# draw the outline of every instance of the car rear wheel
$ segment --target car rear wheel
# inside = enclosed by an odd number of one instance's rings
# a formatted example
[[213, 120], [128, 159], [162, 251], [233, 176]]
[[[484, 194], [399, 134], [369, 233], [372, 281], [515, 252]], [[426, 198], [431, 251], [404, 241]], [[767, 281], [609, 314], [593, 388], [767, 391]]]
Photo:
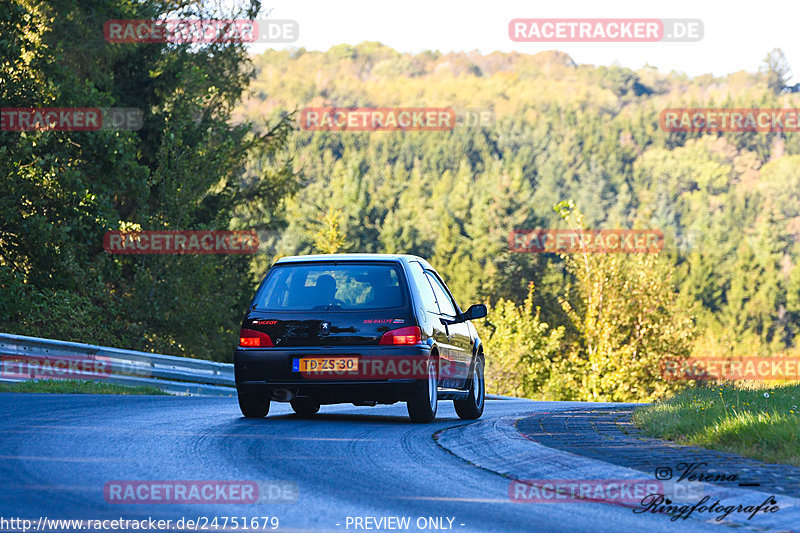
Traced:
[[409, 416], [413, 422], [427, 423], [431, 421], [435, 418], [438, 406], [438, 384], [436, 363], [436, 359], [430, 359], [428, 363], [428, 374], [423, 386], [410, 397], [407, 399], [407, 408]]
[[296, 398], [290, 402], [292, 408], [296, 414], [302, 417], [307, 417], [315, 415], [320, 410], [320, 404], [312, 398], [302, 397], [304, 398]]
[[484, 366], [482, 359], [477, 359], [472, 377], [470, 381], [469, 394], [464, 400], [454, 400], [454, 405], [456, 412], [461, 419], [476, 419], [481, 416], [484, 408], [485, 395]]
[[254, 390], [246, 390], [238, 389], [238, 400], [241, 412], [246, 418], [263, 418], [268, 414], [270, 405], [270, 400], [264, 391]]

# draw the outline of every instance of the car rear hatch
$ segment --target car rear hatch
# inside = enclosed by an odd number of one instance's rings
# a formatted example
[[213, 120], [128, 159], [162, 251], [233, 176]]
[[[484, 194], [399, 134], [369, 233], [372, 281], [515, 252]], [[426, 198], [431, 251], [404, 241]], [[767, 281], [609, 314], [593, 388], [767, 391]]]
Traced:
[[279, 264], [272, 269], [259, 290], [242, 325], [239, 351], [259, 352], [248, 359], [247, 367], [256, 374], [266, 375], [266, 381], [295, 380], [309, 376], [298, 372], [298, 358], [353, 357], [363, 361], [407, 348], [422, 354], [423, 348], [413, 350], [413, 345], [419, 346], [421, 340], [404, 274], [400, 264], [395, 262], [314, 261], [316, 262]]
[[[267, 334], [273, 348], [345, 346], [360, 346], [379, 345], [382, 338], [388, 331], [415, 325], [409, 308], [391, 311], [357, 312], [340, 311], [296, 313], [273, 313], [262, 311], [252, 311], [243, 323], [242, 329]], [[265, 345], [260, 343], [255, 346], [270, 347], [265, 338]], [[243, 337], [249, 333], [243, 332]]]

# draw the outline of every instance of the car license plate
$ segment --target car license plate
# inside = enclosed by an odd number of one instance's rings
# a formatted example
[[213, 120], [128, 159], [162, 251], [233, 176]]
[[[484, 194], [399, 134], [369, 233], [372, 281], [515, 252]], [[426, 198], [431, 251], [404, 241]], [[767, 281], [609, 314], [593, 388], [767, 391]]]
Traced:
[[293, 359], [293, 371], [311, 373], [315, 372], [354, 371], [358, 370], [358, 357], [307, 357]]

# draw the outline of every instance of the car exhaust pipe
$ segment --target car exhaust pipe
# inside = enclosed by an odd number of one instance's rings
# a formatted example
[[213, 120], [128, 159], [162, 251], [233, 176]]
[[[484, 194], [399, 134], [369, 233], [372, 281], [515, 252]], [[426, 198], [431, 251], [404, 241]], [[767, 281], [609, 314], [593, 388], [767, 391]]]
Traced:
[[288, 402], [292, 400], [296, 397], [296, 393], [286, 389], [278, 389], [272, 391], [271, 398], [272, 400], [282, 402]]

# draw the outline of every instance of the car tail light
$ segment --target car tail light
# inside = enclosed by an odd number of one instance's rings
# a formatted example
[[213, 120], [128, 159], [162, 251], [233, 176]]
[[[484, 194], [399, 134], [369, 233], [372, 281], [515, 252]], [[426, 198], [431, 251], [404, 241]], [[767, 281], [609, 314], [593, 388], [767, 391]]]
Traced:
[[379, 343], [381, 345], [410, 345], [419, 344], [421, 341], [421, 331], [419, 327], [415, 326], [409, 326], [385, 332], [382, 336]]
[[275, 347], [269, 336], [265, 333], [244, 328], [240, 330], [240, 334], [239, 347]]

